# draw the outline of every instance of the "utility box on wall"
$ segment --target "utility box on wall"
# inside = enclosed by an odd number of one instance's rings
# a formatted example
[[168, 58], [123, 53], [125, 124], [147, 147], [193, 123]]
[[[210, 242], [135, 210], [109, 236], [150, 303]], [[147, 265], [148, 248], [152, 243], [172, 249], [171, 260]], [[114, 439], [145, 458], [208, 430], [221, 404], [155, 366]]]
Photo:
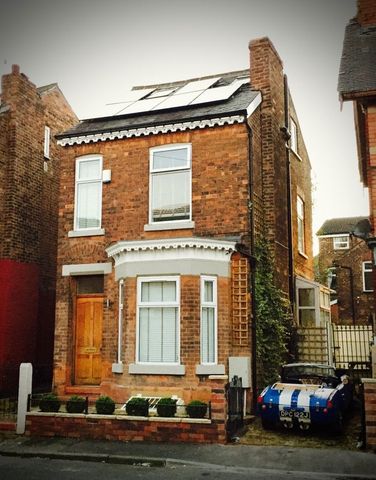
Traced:
[[235, 376], [242, 378], [242, 388], [251, 388], [251, 361], [250, 357], [229, 357], [229, 382]]

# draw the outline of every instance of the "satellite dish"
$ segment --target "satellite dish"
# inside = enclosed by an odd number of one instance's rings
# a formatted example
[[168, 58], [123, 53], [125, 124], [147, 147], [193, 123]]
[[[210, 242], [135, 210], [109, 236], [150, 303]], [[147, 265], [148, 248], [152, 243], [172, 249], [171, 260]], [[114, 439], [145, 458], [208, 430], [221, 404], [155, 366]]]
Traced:
[[368, 218], [361, 220], [356, 224], [356, 225], [352, 234], [357, 237], [362, 238], [364, 241], [368, 238], [372, 228]]

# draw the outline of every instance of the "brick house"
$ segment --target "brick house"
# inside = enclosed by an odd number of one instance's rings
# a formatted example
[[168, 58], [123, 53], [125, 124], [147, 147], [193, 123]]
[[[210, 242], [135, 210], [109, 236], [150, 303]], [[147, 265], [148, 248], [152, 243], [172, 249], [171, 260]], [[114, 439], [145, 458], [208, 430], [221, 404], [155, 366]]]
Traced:
[[[338, 90], [341, 101], [353, 101], [360, 178], [364, 186], [368, 188], [369, 196], [371, 232], [364, 237], [373, 254], [373, 280], [374, 300], [376, 304], [376, 278], [375, 274], [376, 242], [376, 173], [375, 169], [376, 155], [376, 9], [374, 0], [357, 0], [357, 16], [351, 20], [346, 27], [338, 81]], [[376, 446], [375, 418], [376, 412], [375, 405], [376, 397], [376, 379], [363, 379], [364, 386], [366, 446], [375, 450]], [[376, 374], [376, 356], [375, 345], [372, 349], [373, 378]]]
[[358, 224], [365, 221], [368, 217], [351, 217], [349, 218], [337, 218], [326, 220], [317, 233], [319, 240], [319, 273], [322, 284], [327, 282], [332, 291], [331, 298], [332, 322], [347, 325], [358, 325], [372, 323], [374, 312], [372, 266], [372, 254], [364, 240], [353, 235]]
[[[366, 240], [371, 250], [375, 251], [376, 243], [376, 173], [374, 167], [376, 159], [376, 10], [374, 0], [358, 0], [358, 8], [356, 17], [350, 20], [346, 28], [343, 46], [338, 83], [338, 90], [341, 102], [352, 101], [354, 109], [355, 129], [359, 162], [359, 171], [361, 180], [364, 186], [368, 188], [369, 195], [371, 232]], [[374, 296], [376, 291], [374, 287]]]
[[32, 362], [34, 366], [34, 385], [46, 383], [51, 385], [54, 325], [57, 239], [57, 208], [59, 177], [59, 153], [61, 149], [52, 138], [54, 134], [77, 123], [77, 119], [57, 85], [53, 84], [38, 88], [14, 65], [11, 73], [2, 77], [0, 109], [0, 317], [0, 393], [16, 392], [18, 384], [18, 370], [20, 362]]
[[58, 143], [64, 147], [59, 207], [59, 233], [54, 385], [58, 395], [107, 393], [120, 403], [136, 393], [148, 395], [178, 395], [186, 402], [193, 398], [207, 399], [210, 380], [214, 376], [241, 374], [245, 387], [251, 388], [252, 323], [251, 310], [252, 256], [255, 241], [264, 229], [276, 261], [276, 281], [293, 306], [296, 298], [295, 283], [313, 288], [311, 205], [310, 165], [296, 114], [283, 72], [282, 62], [268, 38], [250, 42], [251, 69], [210, 77], [134, 88], [128, 101], [118, 105], [109, 117], [86, 120], [58, 136]]

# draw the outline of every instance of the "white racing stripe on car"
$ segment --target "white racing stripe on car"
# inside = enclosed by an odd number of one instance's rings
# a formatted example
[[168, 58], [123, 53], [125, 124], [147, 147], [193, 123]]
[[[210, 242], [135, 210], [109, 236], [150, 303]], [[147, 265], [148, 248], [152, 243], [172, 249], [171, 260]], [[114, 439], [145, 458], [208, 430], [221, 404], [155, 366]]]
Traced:
[[304, 411], [309, 411], [310, 399], [312, 392], [301, 390], [303, 391], [300, 391], [298, 396], [297, 407], [300, 408], [304, 408]]
[[279, 411], [283, 410], [284, 405], [285, 406], [290, 407], [291, 405], [292, 396], [294, 392], [294, 390], [292, 389], [286, 389], [281, 391], [279, 399]]

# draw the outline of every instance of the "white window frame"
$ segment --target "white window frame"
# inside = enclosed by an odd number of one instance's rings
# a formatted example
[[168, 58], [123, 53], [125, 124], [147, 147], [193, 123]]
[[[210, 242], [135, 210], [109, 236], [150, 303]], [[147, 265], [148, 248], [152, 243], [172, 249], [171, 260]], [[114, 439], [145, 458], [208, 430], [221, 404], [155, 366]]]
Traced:
[[[103, 155], [94, 154], [92, 155], [87, 155], [76, 158], [75, 173], [75, 192], [74, 215], [74, 231], [89, 231], [100, 230], [102, 223], [102, 198], [103, 182], [102, 178], [103, 172]], [[101, 186], [100, 190], [99, 207], [99, 226], [95, 227], [91, 227], [79, 228], [77, 214], [78, 216], [78, 184], [96, 183], [100, 182]], [[79, 168], [82, 163], [95, 160], [99, 160], [99, 165], [100, 175], [98, 178], [87, 180], [79, 180]]]
[[[192, 221], [192, 145], [189, 143], [181, 143], [183, 144], [164, 145], [156, 147], [150, 148], [149, 153], [149, 225], [161, 225], [169, 224], [178, 225], [179, 223], [183, 224]], [[157, 175], [164, 172], [175, 172], [178, 171], [189, 171], [189, 190], [188, 192], [189, 196], [190, 214], [188, 219], [174, 220], [170, 220], [155, 222], [153, 220], [153, 213], [152, 209], [153, 197], [152, 181], [153, 175]], [[172, 168], [153, 169], [153, 158], [155, 152], [167, 151], [183, 149], [183, 148], [187, 149], [187, 165], [182, 167]]]
[[344, 250], [349, 249], [349, 235], [347, 234], [338, 234], [340, 235], [333, 236], [333, 249], [336, 250]]
[[[302, 197], [298, 195], [297, 196], [297, 240], [298, 252], [304, 254], [305, 254], [305, 203]], [[299, 203], [301, 203], [303, 215], [302, 217], [299, 213]], [[302, 249], [300, 244], [300, 243], [302, 243]], [[301, 223], [301, 228], [300, 226]]]
[[[158, 365], [162, 366], [175, 365], [180, 365], [180, 276], [151, 276], [149, 277], [137, 277], [137, 308], [136, 331], [136, 364], [141, 365]], [[140, 338], [139, 330], [140, 326], [139, 321], [139, 313], [141, 307], [173, 307], [177, 308], [177, 312], [176, 339], [177, 343], [176, 347], [177, 351], [177, 362], [142, 362], [139, 360], [140, 356], [139, 342]], [[169, 281], [174, 281], [176, 285], [176, 302], [141, 302], [142, 283], [157, 282], [166, 282]]]
[[45, 125], [44, 134], [44, 157], [47, 159], [51, 158], [50, 157], [50, 145], [51, 131], [50, 127], [46, 126]]
[[[375, 290], [371, 289], [366, 289], [365, 273], [373, 272], [373, 270], [372, 261], [368, 260], [369, 261], [363, 261], [362, 264], [362, 276], [363, 288], [363, 292], [372, 292]], [[370, 264], [371, 266], [370, 268], [366, 268], [366, 264]]]
[[298, 153], [298, 131], [296, 122], [294, 121], [292, 117], [290, 117], [290, 147], [293, 152]]
[[[202, 274], [200, 282], [200, 365], [217, 365], [218, 361], [218, 306], [217, 283], [217, 277], [213, 276], [203, 275]], [[203, 360], [202, 356], [203, 350], [202, 346], [203, 342], [202, 315], [203, 308], [214, 308], [214, 362], [207, 362]], [[205, 291], [205, 281], [209, 281], [213, 283], [213, 302], [207, 302], [204, 297]]]

